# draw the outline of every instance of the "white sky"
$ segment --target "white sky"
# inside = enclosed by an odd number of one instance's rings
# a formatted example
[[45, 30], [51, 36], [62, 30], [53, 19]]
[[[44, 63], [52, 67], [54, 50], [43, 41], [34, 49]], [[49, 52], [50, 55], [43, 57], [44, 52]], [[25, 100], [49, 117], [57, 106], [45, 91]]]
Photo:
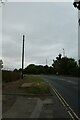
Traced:
[[10, 2], [72, 2], [74, 0], [7, 0]]
[[[76, 59], [78, 59], [78, 22], [77, 24], [78, 18], [78, 14], [77, 10], [73, 7], [72, 2], [67, 2], [47, 3], [24, 3], [17, 2], [19, 3], [14, 2], [12, 3], [8, 2], [3, 6], [2, 19], [3, 23], [2, 26], [3, 40], [2, 44], [3, 56], [4, 68], [14, 69], [15, 68], [20, 68], [21, 66], [21, 50], [22, 40], [22, 36], [24, 33], [26, 37], [25, 42], [25, 67], [28, 65], [32, 63], [36, 64], [40, 64], [45, 65], [46, 63], [46, 59], [47, 57], [48, 65], [50, 65], [52, 64], [52, 60], [56, 58], [56, 57], [59, 53], [63, 53], [62, 49], [64, 48], [65, 49], [65, 53], [68, 57], [72, 57]], [[1, 50], [0, 52], [0, 58], [1, 56]], [[0, 38], [1, 38], [1, 34], [0, 34]], [[0, 45], [0, 49], [1, 48], [1, 44]], [[13, 0], [9, 0], [11, 1]], [[0, 9], [1, 11], [1, 7]], [[0, 25], [1, 27], [1, 23]], [[0, 32], [1, 33], [1, 29]], [[1, 43], [1, 40], [0, 41], [0, 42]]]

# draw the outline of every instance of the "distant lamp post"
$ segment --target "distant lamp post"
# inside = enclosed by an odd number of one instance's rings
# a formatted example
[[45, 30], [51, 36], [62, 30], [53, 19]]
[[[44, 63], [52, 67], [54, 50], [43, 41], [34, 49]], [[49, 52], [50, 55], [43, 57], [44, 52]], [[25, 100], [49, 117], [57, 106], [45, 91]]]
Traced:
[[65, 57], [65, 49], [63, 47], [63, 57]]

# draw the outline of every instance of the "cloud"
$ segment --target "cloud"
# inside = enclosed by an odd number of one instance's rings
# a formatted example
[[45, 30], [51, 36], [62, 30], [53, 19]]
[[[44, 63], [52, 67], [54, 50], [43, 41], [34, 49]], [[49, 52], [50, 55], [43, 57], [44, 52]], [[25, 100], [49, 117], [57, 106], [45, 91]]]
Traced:
[[58, 54], [63, 52], [62, 49], [64, 48], [67, 55], [67, 56], [76, 58], [77, 60], [78, 38], [77, 33], [78, 35], [77, 20], [78, 14], [76, 13], [78, 12], [73, 9], [72, 3], [8, 3], [4, 6], [3, 7], [3, 16], [2, 14], [3, 20], [3, 30], [2, 28], [3, 36], [3, 53], [4, 67], [6, 66], [7, 67], [12, 66], [9, 68], [16, 68], [14, 67], [20, 68], [21, 66], [22, 43], [22, 35], [25, 34], [25, 66], [31, 63], [37, 64], [41, 64], [45, 65], [46, 63], [46, 58], [48, 59], [48, 63], [50, 66], [52, 61]]
[[73, 0], [8, 0], [8, 2], [73, 2]]

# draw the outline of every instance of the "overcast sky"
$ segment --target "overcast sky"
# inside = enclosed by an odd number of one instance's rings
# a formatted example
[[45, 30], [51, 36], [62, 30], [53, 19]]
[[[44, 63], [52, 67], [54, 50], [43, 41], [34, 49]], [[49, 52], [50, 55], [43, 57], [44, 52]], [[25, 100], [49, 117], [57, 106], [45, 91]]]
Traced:
[[22, 35], [25, 34], [25, 67], [30, 64], [38, 64], [45, 65], [46, 63], [46, 58], [47, 60], [47, 64], [50, 65], [52, 64], [52, 60], [56, 58], [56, 57], [59, 53], [63, 54], [63, 47], [65, 50], [65, 54], [66, 56], [75, 58], [77, 61], [78, 57], [78, 22], [77, 24], [78, 18], [78, 14], [77, 10], [73, 7], [72, 2], [64, 2], [42, 3], [26, 3], [15, 2], [9, 3], [9, 2], [5, 4], [2, 9], [2, 22], [3, 20], [2, 27], [3, 38], [2, 47], [2, 56], [4, 64], [4, 68], [14, 69], [15, 68], [20, 68], [21, 66], [22, 39]]

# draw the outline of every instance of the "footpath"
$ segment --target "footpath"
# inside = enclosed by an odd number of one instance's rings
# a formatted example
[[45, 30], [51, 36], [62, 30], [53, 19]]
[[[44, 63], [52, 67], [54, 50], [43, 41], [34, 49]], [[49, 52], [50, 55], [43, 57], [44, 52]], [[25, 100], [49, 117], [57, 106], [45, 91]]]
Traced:
[[[54, 92], [54, 94], [44, 95], [27, 95], [24, 93], [18, 92], [20, 91], [15, 92], [13, 91], [18, 90], [15, 88], [20, 87], [16, 85], [18, 84], [14, 84], [13, 87], [12, 86], [10, 82], [8, 85], [7, 83], [7, 89], [5, 89], [5, 85], [3, 85], [2, 106], [2, 118], [54, 118], [52, 119], [59, 118], [71, 118], [66, 109], [62, 104], [58, 98], [55, 94]], [[12, 89], [12, 92], [11, 90]]]

